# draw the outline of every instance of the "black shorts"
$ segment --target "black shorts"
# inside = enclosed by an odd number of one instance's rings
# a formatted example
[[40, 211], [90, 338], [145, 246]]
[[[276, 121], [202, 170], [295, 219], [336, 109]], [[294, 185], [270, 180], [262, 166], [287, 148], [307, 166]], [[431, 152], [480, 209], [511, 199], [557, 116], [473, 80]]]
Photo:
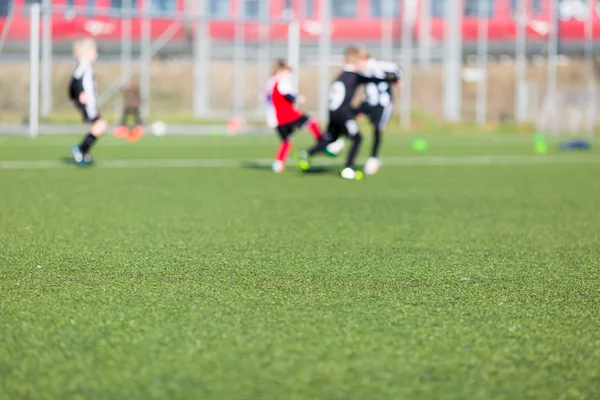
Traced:
[[335, 141], [341, 137], [344, 136], [351, 138], [355, 136], [359, 133], [358, 125], [351, 114], [347, 113], [339, 113], [330, 113], [330, 120], [327, 129], [327, 139], [332, 142]]
[[382, 105], [373, 106], [365, 102], [358, 107], [359, 108], [354, 109], [355, 115], [362, 114], [366, 115], [374, 127], [377, 127], [382, 130], [386, 128], [393, 111], [393, 104], [389, 104], [388, 106], [380, 106]]
[[303, 115], [293, 122], [282, 125], [275, 127], [281, 139], [285, 141], [298, 129], [300, 129], [309, 121], [309, 117], [307, 115]]
[[100, 119], [101, 119], [101, 117], [100, 110], [96, 110], [96, 115], [92, 117], [90, 117], [89, 113], [86, 107], [87, 106], [83, 104], [78, 101], [74, 101], [74, 103], [75, 107], [79, 110], [82, 116], [83, 121], [87, 123], [94, 123]]

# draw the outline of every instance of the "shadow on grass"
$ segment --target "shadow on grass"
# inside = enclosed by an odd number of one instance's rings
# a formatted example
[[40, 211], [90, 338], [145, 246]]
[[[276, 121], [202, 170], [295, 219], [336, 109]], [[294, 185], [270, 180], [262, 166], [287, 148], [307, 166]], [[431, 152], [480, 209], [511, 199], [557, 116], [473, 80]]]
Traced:
[[68, 165], [74, 166], [78, 166], [78, 165], [72, 157], [63, 157], [60, 159], [63, 164]]
[[317, 174], [337, 174], [338, 172], [338, 167], [332, 166], [319, 166], [315, 167], [312, 167], [308, 170], [303, 172], [308, 175]]
[[[317, 166], [313, 167], [307, 171], [298, 171], [304, 174], [308, 175], [319, 174], [337, 174], [338, 168], [334, 166]], [[271, 172], [271, 164], [267, 164], [256, 162], [250, 161], [246, 161], [242, 163], [242, 168], [252, 169], [269, 172]], [[288, 165], [286, 169], [294, 169], [297, 168], [293, 165]]]
[[82, 166], [76, 163], [74, 159], [71, 157], [61, 157], [60, 160], [64, 165], [66, 165], [81, 168], [87, 168], [92, 167], [94, 166], [94, 162], [92, 159], [91, 163], [87, 164]]
[[241, 163], [243, 168], [259, 170], [264, 171], [271, 172], [271, 164], [267, 164], [251, 161], [245, 161]]

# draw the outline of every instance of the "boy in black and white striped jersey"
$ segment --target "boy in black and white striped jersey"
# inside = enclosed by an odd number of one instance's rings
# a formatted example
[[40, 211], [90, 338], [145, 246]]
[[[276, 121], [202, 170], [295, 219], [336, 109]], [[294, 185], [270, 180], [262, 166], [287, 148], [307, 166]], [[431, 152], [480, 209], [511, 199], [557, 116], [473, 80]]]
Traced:
[[352, 143], [344, 168], [340, 173], [343, 179], [359, 180], [362, 178], [362, 171], [355, 170], [355, 162], [361, 145], [362, 137], [358, 125], [355, 120], [356, 112], [352, 107], [352, 102], [357, 88], [361, 85], [371, 83], [389, 83], [397, 81], [397, 73], [386, 73], [381, 76], [364, 76], [368, 63], [369, 56], [365, 49], [352, 46], [345, 50], [343, 69], [330, 87], [329, 96], [329, 124], [326, 132], [318, 144], [307, 151], [302, 151], [297, 154], [299, 168], [305, 170], [310, 169], [310, 157], [326, 150], [327, 146], [341, 138], [348, 138]]
[[81, 112], [84, 122], [91, 124], [90, 129], [80, 144], [72, 147], [73, 158], [78, 165], [83, 166], [91, 163], [92, 159], [89, 153], [90, 149], [98, 137], [104, 134], [107, 128], [107, 123], [101, 116], [97, 103], [97, 94], [95, 78], [92, 66], [98, 57], [97, 46], [93, 39], [83, 39], [75, 42], [73, 54], [78, 62], [78, 64], [72, 76], [69, 87], [69, 95], [76, 108]]
[[[383, 78], [391, 74], [397, 79], [387, 82], [381, 82], [377, 83], [373, 82], [366, 84], [365, 99], [358, 108], [354, 110], [357, 115], [361, 114], [367, 116], [373, 127], [373, 143], [371, 155], [366, 164], [364, 170], [367, 175], [373, 175], [379, 171], [381, 164], [379, 155], [383, 130], [386, 128], [394, 108], [393, 104], [392, 83], [397, 83], [401, 75], [401, 69], [394, 63], [390, 62], [380, 61], [369, 57], [364, 75]], [[326, 147], [325, 152], [331, 156], [336, 156], [343, 150], [345, 143], [344, 138], [342, 137]]]

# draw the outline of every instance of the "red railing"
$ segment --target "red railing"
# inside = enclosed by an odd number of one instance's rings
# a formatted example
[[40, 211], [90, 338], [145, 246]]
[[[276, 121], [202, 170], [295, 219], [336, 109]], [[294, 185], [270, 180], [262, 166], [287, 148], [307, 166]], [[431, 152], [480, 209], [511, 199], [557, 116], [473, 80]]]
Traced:
[[[121, 33], [121, 20], [115, 17], [75, 15], [71, 13], [54, 13], [52, 27], [55, 40], [71, 40], [75, 38], [88, 35], [107, 40], [119, 40]], [[371, 16], [369, 0], [356, 0], [356, 17], [332, 17], [332, 41], [337, 42], [377, 42], [382, 36], [382, 18]], [[515, 36], [516, 27], [510, 0], [495, 0], [494, 9], [489, 21], [489, 37], [491, 41], [503, 41], [512, 40]], [[549, 25], [549, 0], [540, 0], [538, 11], [532, 9], [533, 0], [529, 0], [527, 34], [529, 39], [543, 39], [547, 37]], [[305, 2], [296, 1], [295, 13], [301, 22], [302, 36], [305, 40], [317, 39], [320, 29], [319, 0], [313, 0], [313, 14], [306, 17]], [[561, 38], [568, 40], [583, 40], [585, 36], [585, 23], [575, 11], [570, 16], [568, 8], [563, 7], [559, 24]], [[285, 0], [270, 0], [269, 19], [280, 22], [270, 24], [268, 34], [270, 40], [280, 40], [286, 37], [286, 26], [281, 18], [285, 5]], [[212, 38], [219, 40], [233, 40], [235, 33], [235, 22], [219, 19], [215, 19], [210, 22], [210, 33]], [[18, 12], [9, 28], [8, 40], [27, 40], [29, 33], [29, 24], [27, 16]], [[462, 26], [464, 41], [476, 41], [478, 32], [477, 17], [464, 16]], [[431, 34], [434, 40], [442, 40], [444, 36], [444, 17], [433, 17], [431, 21]], [[151, 33], [153, 39], [157, 37], [173, 22], [167, 18], [153, 18]], [[244, 35], [246, 40], [251, 41], [259, 40], [259, 22], [248, 21], [244, 25]], [[419, 1], [415, 13], [415, 19], [413, 25], [415, 40], [419, 41], [421, 18], [421, 5]], [[600, 3], [593, 19], [593, 38], [600, 38]], [[134, 40], [140, 38], [141, 18], [132, 18], [132, 35]], [[395, 38], [400, 38], [400, 17], [396, 16], [392, 22], [392, 33]], [[95, 8], [108, 9], [111, 5], [111, 0], [95, 0]], [[237, 13], [235, 6], [239, 1], [230, 1], [229, 15], [234, 17]], [[176, 0], [176, 12], [184, 13], [184, 0]], [[74, 0], [75, 7], [87, 7], [87, 0]], [[66, 0], [55, 0], [52, 5], [60, 7], [66, 6]], [[7, 18], [0, 17], [0, 31], [4, 26]], [[172, 39], [179, 40], [185, 38], [182, 31]], [[24, 0], [15, 0], [15, 6], [23, 7]], [[137, 0], [137, 8], [141, 9], [143, 0]]]

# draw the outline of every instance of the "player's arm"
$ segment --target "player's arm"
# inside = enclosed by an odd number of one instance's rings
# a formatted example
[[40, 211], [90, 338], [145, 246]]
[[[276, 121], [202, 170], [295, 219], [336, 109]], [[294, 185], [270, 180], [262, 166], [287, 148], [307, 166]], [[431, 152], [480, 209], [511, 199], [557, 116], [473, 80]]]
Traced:
[[385, 82], [389, 82], [389, 80], [387, 76], [384, 78], [380, 78], [375, 76], [369, 75], [364, 75], [360, 73], [357, 73], [358, 77], [358, 84], [378, 83]]
[[399, 81], [401, 75], [401, 71], [399, 67], [393, 62], [376, 61], [372, 68], [381, 72], [377, 74], [373, 73], [367, 74], [359, 74], [359, 83], [363, 84], [370, 83], [379, 83], [383, 82], [390, 83], [395, 83]]
[[384, 71], [386, 73], [393, 73], [399, 75], [400, 75], [400, 71], [401, 72], [399, 67], [396, 63], [383, 61], [377, 61], [377, 67]]
[[291, 82], [287, 79], [286, 79], [279, 82], [278, 87], [279, 92], [291, 103], [295, 103], [296, 102], [298, 97], [296, 89], [294, 87]]
[[397, 83], [400, 81], [402, 74], [402, 70], [396, 63], [383, 61], [377, 61], [377, 66], [385, 73], [386, 77], [390, 83]]

